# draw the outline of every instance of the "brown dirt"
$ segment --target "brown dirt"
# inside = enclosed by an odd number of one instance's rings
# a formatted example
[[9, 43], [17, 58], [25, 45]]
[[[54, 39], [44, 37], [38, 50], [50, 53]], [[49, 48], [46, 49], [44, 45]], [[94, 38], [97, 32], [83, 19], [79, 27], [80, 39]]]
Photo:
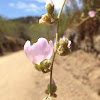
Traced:
[[[100, 100], [100, 96], [99, 98], [100, 92], [100, 63], [97, 59], [93, 58], [90, 54], [86, 53], [83, 51], [77, 51], [66, 57], [62, 57], [56, 56], [56, 59], [54, 65], [53, 76], [58, 88], [57, 93], [57, 98], [52, 99], [54, 100]], [[0, 100], [43, 100], [43, 99], [46, 95], [44, 92], [46, 88], [49, 81], [49, 72], [48, 74], [44, 74], [35, 70], [34, 65], [28, 60], [23, 51], [21, 51], [2, 57], [0, 57]]]

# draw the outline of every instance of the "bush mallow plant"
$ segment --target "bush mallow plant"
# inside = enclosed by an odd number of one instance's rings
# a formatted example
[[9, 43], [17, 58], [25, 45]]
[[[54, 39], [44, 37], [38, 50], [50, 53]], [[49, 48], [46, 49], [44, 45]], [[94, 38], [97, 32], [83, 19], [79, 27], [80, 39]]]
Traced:
[[[53, 71], [53, 65], [56, 53], [57, 54], [61, 56], [65, 56], [69, 54], [70, 54], [71, 50], [70, 47], [71, 49], [71, 41], [70, 41], [66, 38], [64, 37], [59, 40], [58, 39], [59, 26], [60, 16], [66, 0], [64, 0], [64, 1], [60, 10], [56, 19], [54, 16], [54, 5], [52, 1], [53, 0], [46, 0], [46, 4], [45, 8], [47, 12], [47, 14], [42, 15], [42, 17], [39, 21], [40, 24], [52, 24], [56, 22], [57, 22], [57, 29], [56, 36], [56, 40], [54, 44], [54, 46], [52, 40], [49, 41], [49, 42], [44, 38], [39, 38], [37, 42], [32, 45], [31, 44], [29, 40], [27, 41], [26, 42], [24, 46], [24, 51], [26, 55], [29, 59], [35, 66], [35, 68], [39, 71], [43, 71], [41, 72], [46, 73], [50, 72], [50, 82], [47, 87], [46, 93], [49, 95], [42, 100], [52, 100], [52, 96], [54, 97], [58, 96], [56, 95], [57, 87], [52, 77]], [[52, 21], [51, 23], [51, 19], [54, 19], [53, 23]], [[50, 60], [50, 59], [52, 55], [52, 60]]]

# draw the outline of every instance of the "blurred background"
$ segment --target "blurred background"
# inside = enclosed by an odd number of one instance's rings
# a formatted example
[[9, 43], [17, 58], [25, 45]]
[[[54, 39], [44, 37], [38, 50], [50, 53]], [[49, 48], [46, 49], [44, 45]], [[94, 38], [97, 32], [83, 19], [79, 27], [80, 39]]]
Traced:
[[[4, 55], [5, 53], [10, 52], [16, 51], [24, 48], [23, 47], [23, 46], [26, 40], [30, 40], [33, 42], [31, 43], [36, 42], [39, 37], [44, 37], [48, 39], [49, 40], [54, 38], [55, 37], [56, 29], [56, 25], [39, 25], [38, 22], [41, 16], [41, 15], [46, 13], [45, 6], [45, 0], [8, 0], [3, 0], [5, 1], [1, 1], [0, 6], [0, 55]], [[100, 26], [100, 13], [97, 13], [95, 17], [87, 20], [82, 24], [78, 26], [75, 25], [79, 24], [82, 20], [82, 19], [88, 16], [88, 12], [93, 10], [96, 11], [100, 6], [100, 1], [98, 0], [67, 0], [63, 12], [61, 16], [60, 27], [59, 33], [59, 37], [61, 37], [64, 35], [66, 35], [72, 42], [73, 45], [71, 50], [82, 49], [88, 52], [92, 52], [95, 56], [98, 55], [100, 56], [99, 54], [100, 52], [99, 44], [100, 40], [99, 37], [100, 29], [99, 24]], [[57, 15], [63, 1], [58, 0], [57, 4], [55, 0], [54, 0], [55, 6], [55, 15]]]
[[[34, 68], [30, 61], [26, 57], [23, 51], [23, 47], [27, 39], [32, 43], [36, 42], [38, 38], [43, 37], [49, 40], [54, 40], [56, 31], [56, 24], [50, 25], [39, 25], [39, 20], [42, 15], [46, 13], [45, 6], [45, 0], [4, 0], [0, 2], [0, 80], [0, 100], [41, 100], [44, 96], [45, 85], [49, 82], [49, 74], [45, 75], [34, 70]], [[54, 76], [58, 86], [58, 93], [57, 91], [58, 96], [55, 100], [67, 100], [66, 97], [69, 100], [100, 100], [100, 0], [67, 0], [62, 13], [60, 21], [59, 38], [65, 36], [72, 41], [72, 54], [67, 57], [62, 57], [57, 56], [55, 62], [55, 67], [56, 71], [54, 71]], [[55, 7], [55, 15], [56, 17], [64, 0], [53, 0]], [[94, 18], [90, 18], [81, 24], [79, 24], [82, 20], [88, 16], [88, 11], [96, 11], [99, 9]], [[58, 66], [59, 64], [59, 70]]]

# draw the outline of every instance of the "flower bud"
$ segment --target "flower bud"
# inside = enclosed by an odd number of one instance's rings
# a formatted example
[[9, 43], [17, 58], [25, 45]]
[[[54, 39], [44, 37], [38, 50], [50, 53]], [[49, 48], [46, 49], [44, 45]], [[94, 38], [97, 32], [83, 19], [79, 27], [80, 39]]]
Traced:
[[50, 15], [52, 15], [54, 11], [54, 5], [52, 1], [53, 0], [46, 0], [46, 4], [45, 8]]
[[[54, 95], [57, 89], [57, 87], [53, 79], [52, 79], [52, 81], [51, 81], [51, 89], [50, 89], [50, 84], [49, 83], [47, 88], [49, 94], [51, 92], [52, 95]], [[50, 91], [51, 90], [51, 91]]]
[[54, 3], [53, 5], [49, 3], [49, 4], [46, 5], [45, 8], [47, 12], [51, 15], [53, 14], [54, 10]]
[[[57, 89], [56, 85], [52, 84], [51, 85], [51, 93], [52, 95], [55, 94], [55, 93]], [[48, 91], [50, 94], [50, 84], [48, 84]]]
[[64, 37], [60, 39], [59, 44], [57, 47], [57, 54], [61, 56], [65, 56], [69, 54], [70, 54], [71, 50], [70, 49], [71, 45], [71, 41], [70, 41], [66, 38]]
[[60, 46], [62, 46], [65, 50], [68, 44], [68, 40], [67, 37], [64, 41], [64, 39], [60, 39], [59, 44], [60, 42]]
[[50, 18], [49, 14], [44, 14], [43, 16], [42, 14], [42, 18], [39, 20], [39, 24], [51, 24], [51, 16]]
[[61, 51], [60, 49], [57, 50], [57, 54], [59, 54], [61, 56], [65, 56], [69, 54], [70, 54], [71, 50], [68, 48], [67, 47], [65, 51], [62, 47]]

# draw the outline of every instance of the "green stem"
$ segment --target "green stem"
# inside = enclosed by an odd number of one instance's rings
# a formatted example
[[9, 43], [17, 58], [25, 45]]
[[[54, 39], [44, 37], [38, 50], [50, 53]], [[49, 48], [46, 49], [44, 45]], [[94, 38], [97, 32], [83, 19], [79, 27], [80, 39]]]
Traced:
[[57, 45], [58, 37], [59, 25], [59, 21], [62, 10], [64, 6], [66, 0], [64, 0], [64, 1], [61, 8], [57, 17], [58, 21], [57, 22], [57, 27], [56, 40], [56, 52], [55, 50], [53, 54], [53, 58], [51, 64], [50, 79], [50, 95], [49, 93], [50, 97], [52, 95], [51, 90], [51, 86], [52, 78], [53, 66], [54, 61], [57, 50]]
[[64, 1], [60, 10], [57, 18], [60, 19], [60, 16], [62, 11], [65, 4], [66, 0], [64, 0]]

